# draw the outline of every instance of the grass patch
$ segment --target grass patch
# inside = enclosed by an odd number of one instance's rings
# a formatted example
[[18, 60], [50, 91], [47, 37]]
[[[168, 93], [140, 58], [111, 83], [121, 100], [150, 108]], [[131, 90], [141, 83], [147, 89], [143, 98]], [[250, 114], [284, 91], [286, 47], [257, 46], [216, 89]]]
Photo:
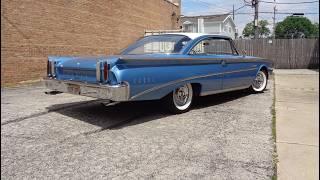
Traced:
[[272, 155], [273, 166], [274, 174], [273, 172], [272, 180], [277, 180], [277, 168], [278, 158], [277, 154], [276, 139], [276, 117], [275, 102], [276, 98], [275, 87], [275, 75], [273, 75], [273, 101], [271, 109], [272, 119], [272, 137], [274, 145], [274, 149]]

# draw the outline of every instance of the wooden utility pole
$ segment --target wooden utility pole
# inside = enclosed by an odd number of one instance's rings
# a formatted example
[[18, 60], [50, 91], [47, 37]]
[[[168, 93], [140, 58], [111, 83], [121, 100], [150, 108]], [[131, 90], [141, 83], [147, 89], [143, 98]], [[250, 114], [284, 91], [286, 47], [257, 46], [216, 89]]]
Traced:
[[233, 21], [235, 18], [234, 5], [233, 3]]
[[276, 12], [276, 0], [274, 0], [274, 6], [273, 19], [273, 39], [275, 39], [275, 34], [276, 26], [275, 22], [276, 16], [275, 18]]
[[258, 4], [259, 0], [252, 0], [252, 5], [253, 5], [255, 9], [254, 20], [254, 37], [255, 39], [259, 38], [259, 34], [258, 23]]

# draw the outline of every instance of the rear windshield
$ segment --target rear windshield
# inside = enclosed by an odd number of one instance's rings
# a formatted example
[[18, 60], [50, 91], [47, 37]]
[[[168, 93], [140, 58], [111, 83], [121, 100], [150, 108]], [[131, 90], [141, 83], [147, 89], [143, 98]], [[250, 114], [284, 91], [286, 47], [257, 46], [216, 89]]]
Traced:
[[171, 35], [165, 34], [167, 35], [155, 35], [147, 36], [139, 40], [130, 46], [122, 52], [122, 54], [127, 55], [131, 55], [136, 54], [134, 55], [143, 54], [173, 54], [180, 53], [182, 49], [186, 44], [188, 42], [191, 40], [189, 37], [182, 35]]

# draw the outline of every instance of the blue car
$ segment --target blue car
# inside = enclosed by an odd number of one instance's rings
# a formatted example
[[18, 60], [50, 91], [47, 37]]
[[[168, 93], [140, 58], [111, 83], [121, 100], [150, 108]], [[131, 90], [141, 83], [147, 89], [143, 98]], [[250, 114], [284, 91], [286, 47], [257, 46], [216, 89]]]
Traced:
[[165, 34], [145, 36], [121, 52], [120, 55], [94, 57], [48, 56], [47, 77], [45, 80], [46, 87], [56, 92], [68, 93], [86, 96], [118, 102], [129, 101], [134, 101], [155, 100], [162, 99], [166, 106], [174, 113], [182, 113], [188, 111], [190, 108], [195, 96], [202, 96], [243, 89], [250, 89], [254, 92], [262, 92], [266, 87], [269, 74], [272, 72], [271, 62], [266, 59], [244, 55], [240, 55], [230, 37], [220, 35], [193, 33], [169, 33]]

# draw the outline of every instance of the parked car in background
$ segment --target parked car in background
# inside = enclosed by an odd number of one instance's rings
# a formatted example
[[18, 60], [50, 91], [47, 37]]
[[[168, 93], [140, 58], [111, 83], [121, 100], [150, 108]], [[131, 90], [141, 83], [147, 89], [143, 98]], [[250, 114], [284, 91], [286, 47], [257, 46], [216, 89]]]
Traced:
[[48, 57], [48, 76], [45, 80], [46, 87], [54, 91], [87, 96], [114, 101], [137, 101], [162, 99], [168, 108], [175, 113], [182, 113], [188, 111], [190, 108], [195, 96], [203, 96], [230, 91], [249, 88], [255, 92], [261, 92], [267, 87], [268, 74], [272, 71], [271, 62], [265, 59], [251, 56], [240, 55], [234, 45], [233, 41], [227, 36], [207, 34], [191, 33], [170, 33], [166, 34], [145, 36], [124, 50], [120, 55], [100, 57]]

